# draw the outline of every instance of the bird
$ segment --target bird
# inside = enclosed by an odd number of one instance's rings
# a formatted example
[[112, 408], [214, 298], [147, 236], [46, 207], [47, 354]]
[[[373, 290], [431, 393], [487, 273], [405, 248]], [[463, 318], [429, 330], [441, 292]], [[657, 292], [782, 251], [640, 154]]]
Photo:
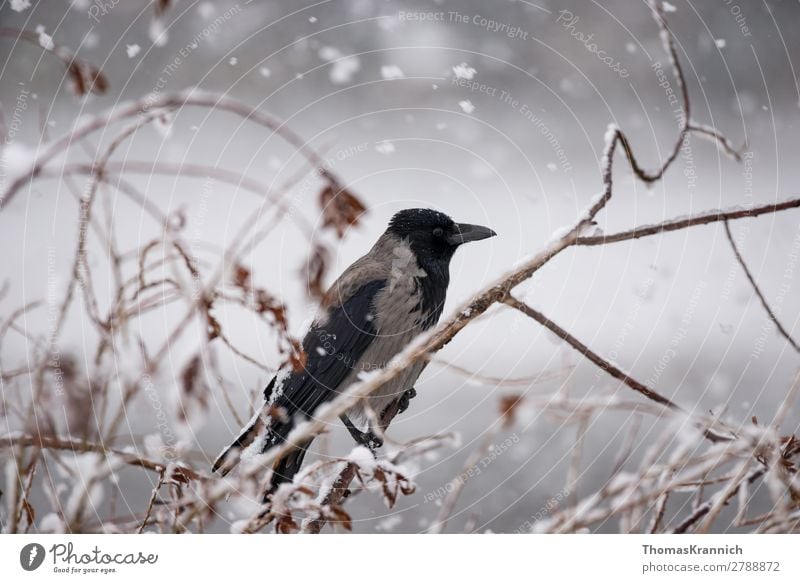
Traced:
[[[324, 295], [317, 314], [302, 342], [306, 359], [301, 371], [287, 367], [278, 372], [264, 390], [263, 403], [233, 442], [221, 452], [213, 464], [212, 471], [224, 476], [242, 459], [265, 453], [285, 442], [298, 421], [311, 418], [318, 407], [334, 398], [366, 373], [381, 369], [418, 335], [435, 326], [441, 317], [450, 280], [449, 267], [455, 251], [463, 244], [496, 236], [488, 227], [456, 222], [446, 214], [432, 209], [414, 208], [399, 211], [391, 218], [385, 231], [368, 252], [345, 269]], [[373, 452], [383, 444], [369, 422], [396, 402], [398, 414], [404, 412], [416, 393], [414, 385], [427, 363], [418, 361], [339, 417], [353, 438]], [[266, 503], [281, 484], [293, 481], [311, 444], [310, 440], [298, 444], [289, 452], [275, 460], [262, 502]]]

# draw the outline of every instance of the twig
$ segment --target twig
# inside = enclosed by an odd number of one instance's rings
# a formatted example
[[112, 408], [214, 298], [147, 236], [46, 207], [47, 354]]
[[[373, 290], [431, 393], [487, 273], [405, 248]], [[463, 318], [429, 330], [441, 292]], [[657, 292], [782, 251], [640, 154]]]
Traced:
[[743, 270], [754, 291], [762, 304], [769, 317], [775, 325], [780, 333], [790, 344], [794, 348], [796, 352], [800, 353], [800, 347], [794, 340], [778, 319], [768, 303], [745, 262], [736, 244], [732, 235], [728, 220], [724, 220], [724, 224], [726, 235], [736, 258]]

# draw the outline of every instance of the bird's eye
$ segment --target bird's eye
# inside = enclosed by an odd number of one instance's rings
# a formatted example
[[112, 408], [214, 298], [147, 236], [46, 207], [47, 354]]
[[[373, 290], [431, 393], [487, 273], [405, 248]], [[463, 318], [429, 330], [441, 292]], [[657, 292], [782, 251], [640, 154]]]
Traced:
[[433, 231], [433, 235], [436, 237], [440, 237], [442, 236], [444, 232], [442, 228], [440, 227], [436, 227]]

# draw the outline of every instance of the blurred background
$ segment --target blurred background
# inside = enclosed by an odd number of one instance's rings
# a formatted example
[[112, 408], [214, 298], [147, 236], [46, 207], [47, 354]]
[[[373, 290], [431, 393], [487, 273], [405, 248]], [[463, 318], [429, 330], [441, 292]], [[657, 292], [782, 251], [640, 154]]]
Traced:
[[[301, 337], [316, 309], [303, 274], [310, 238], [297, 224], [305, 220], [334, 253], [326, 284], [371, 246], [395, 211], [409, 207], [436, 207], [460, 221], [490, 225], [500, 236], [456, 254], [445, 316], [543, 246], [561, 226], [571, 224], [601, 187], [599, 168], [606, 126], [615, 122], [629, 135], [641, 165], [655, 169], [671, 148], [679, 127], [679, 90], [647, 4], [620, 0], [581, 2], [479, 0], [175, 1], [157, 18], [153, 2], [73, 2], [0, 2], [0, 28], [32, 30], [103, 70], [109, 85], [104, 95], [74, 96], [62, 63], [33, 42], [0, 36], [0, 97], [4, 117], [3, 188], [48, 139], [65, 135], [79, 121], [129, 101], [194, 88], [223, 93], [277, 116], [328, 160], [328, 167], [367, 206], [367, 215], [340, 240], [322, 226], [318, 197], [323, 181], [305, 176], [286, 195], [291, 211], [243, 258], [254, 282], [286, 303], [291, 333]], [[721, 223], [635, 241], [566, 251], [516, 290], [525, 299], [598, 352], [691, 411], [711, 412], [736, 425], [773, 417], [796, 372], [799, 356], [774, 329], [732, 253]], [[686, 76], [693, 120], [713, 126], [745, 151], [739, 164], [699, 137], [689, 139], [663, 181], [646, 188], [617, 158], [614, 198], [598, 218], [599, 228], [608, 233], [706, 209], [761, 204], [798, 195], [799, 38], [794, 31], [800, 10], [796, 0], [691, 2], [676, 0], [663, 4]], [[365, 496], [349, 506], [358, 532], [421, 532], [431, 525], [446, 486], [498, 421], [498, 399], [506, 394], [594, 396], [610, 392], [638, 399], [532, 321], [497, 306], [458, 335], [425, 370], [410, 409], [395, 420], [388, 435], [400, 441], [439, 432], [458, 432], [461, 441], [416, 463], [417, 491], [389, 511], [378, 497]], [[588, 421], [579, 479], [566, 496], [567, 470], [581, 423], [524, 407], [515, 425], [491, 438], [514, 442], [467, 482], [447, 530], [513, 532], [522, 529], [552, 501], [591, 493], [605, 484], [633, 421], [629, 413], [610, 410]], [[229, 169], [278, 188], [305, 167], [295, 149], [264, 128], [223, 112], [188, 107], [128, 138], [111, 159], [120, 164], [159, 163]], [[0, 279], [5, 290], [0, 306], [3, 319], [30, 301], [60, 298], [71, 275], [80, 206], [58, 173], [27, 185], [0, 211]], [[211, 382], [200, 408], [183, 403], [177, 380], [198, 343], [196, 329], [172, 343], [165, 368], [154, 383], [186, 458], [202, 469], [240, 430], [224, 398], [249, 419], [253, 396], [267, 383], [269, 372], [223, 350], [219, 366], [231, 383], [226, 396]], [[164, 213], [185, 213], [184, 234], [201, 264], [212, 264], [264, 199], [240, 186], [201, 175], [183, 178], [139, 171], [125, 177]], [[796, 210], [731, 224], [745, 259], [785, 327], [798, 337], [800, 216]], [[280, 362], [275, 332], [233, 306], [216, 306], [215, 315], [238, 350], [270, 369]], [[118, 248], [136, 251], [162, 231], [143, 206], [109, 189], [99, 192], [114, 220]], [[81, 302], [73, 304], [57, 346], [83, 379], [92, 371], [96, 337]], [[35, 335], [47, 335], [52, 309], [26, 313], [1, 347], [4, 369], [25, 367]], [[96, 501], [100, 517], [115, 488], [133, 513], [147, 505], [153, 477], [127, 469], [123, 487], [110, 483]], [[120, 445], [140, 444], [160, 429], [154, 408], [144, 400], [130, 404]], [[156, 351], [184, 312], [177, 304], [149, 314], [135, 324], [146, 347]], [[89, 259], [101, 309], [112, 301], [111, 268], [100, 240], [89, 235]], [[121, 128], [101, 130], [50, 164], [91, 163]], [[637, 434], [633, 463], [659, 434], [663, 423], [649, 422]], [[225, 507], [210, 529], [225, 533], [244, 510]], [[343, 456], [352, 446], [340, 428], [322, 446]], [[31, 388], [21, 383], [4, 386], [3, 401], [22, 400]], [[139, 358], [117, 353], [107, 367], [139, 369]], [[796, 406], [784, 425], [790, 433], [800, 422]], [[618, 531], [617, 522], [597, 524], [597, 531]], [[67, 407], [62, 398], [54, 397], [42, 406]]]

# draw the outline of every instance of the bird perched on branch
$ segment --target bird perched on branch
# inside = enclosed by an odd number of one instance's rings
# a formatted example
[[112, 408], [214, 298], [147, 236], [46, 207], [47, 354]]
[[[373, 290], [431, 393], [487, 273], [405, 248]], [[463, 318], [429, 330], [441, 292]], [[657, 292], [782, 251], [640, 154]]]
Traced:
[[[240, 458], [263, 453], [286, 441], [296, 421], [310, 418], [320, 405], [333, 399], [364, 373], [381, 369], [414, 338], [437, 323], [442, 313], [449, 281], [449, 264], [454, 253], [461, 244], [493, 237], [497, 233], [486, 227], [455, 222], [445, 214], [429, 209], [406, 209], [395, 214], [384, 232], [369, 252], [347, 268], [326, 293], [319, 312], [302, 344], [308, 358], [302, 371], [285, 370], [276, 375], [264, 390], [264, 403], [233, 443], [224, 450], [213, 464], [213, 471], [226, 475]], [[397, 412], [404, 412], [415, 393], [414, 385], [426, 363], [418, 361], [340, 417], [355, 440], [373, 450], [383, 444], [369, 423], [397, 401]], [[291, 481], [300, 468], [310, 440], [275, 461], [265, 500], [282, 483]]]

